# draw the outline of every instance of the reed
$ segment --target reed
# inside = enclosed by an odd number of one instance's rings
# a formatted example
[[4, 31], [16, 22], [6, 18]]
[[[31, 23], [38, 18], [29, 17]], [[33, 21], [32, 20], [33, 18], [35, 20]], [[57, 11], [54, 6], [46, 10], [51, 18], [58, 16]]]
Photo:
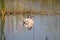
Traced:
[[0, 1], [1, 3], [1, 11], [2, 15], [1, 24], [1, 40], [5, 40], [4, 28], [5, 18], [5, 12], [4, 14], [5, 9], [4, 0], [2, 0]]

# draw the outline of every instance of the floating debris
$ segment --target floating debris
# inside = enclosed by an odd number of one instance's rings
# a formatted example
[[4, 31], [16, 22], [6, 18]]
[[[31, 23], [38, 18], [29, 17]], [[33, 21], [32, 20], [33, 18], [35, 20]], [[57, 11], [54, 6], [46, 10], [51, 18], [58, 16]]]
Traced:
[[30, 30], [33, 26], [34, 22], [31, 16], [29, 16], [29, 17], [23, 20], [23, 23], [24, 27], [25, 27]]

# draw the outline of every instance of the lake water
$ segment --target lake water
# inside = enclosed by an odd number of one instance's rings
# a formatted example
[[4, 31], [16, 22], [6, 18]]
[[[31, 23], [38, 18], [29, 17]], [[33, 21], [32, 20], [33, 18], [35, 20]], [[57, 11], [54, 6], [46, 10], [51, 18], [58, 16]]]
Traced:
[[[29, 30], [23, 26], [23, 18], [24, 20], [27, 16], [28, 15], [24, 15], [20, 14], [21, 15], [15, 15], [17, 16], [11, 15], [8, 16], [7, 14], [5, 17], [5, 25], [4, 29], [6, 40], [46, 40], [47, 37], [47, 40], [60, 40], [60, 16], [58, 15], [32, 15], [32, 17], [34, 21], [34, 25], [31, 30]], [[15, 22], [15, 26], [14, 24]], [[1, 24], [1, 23], [0, 22], [0, 24]]]

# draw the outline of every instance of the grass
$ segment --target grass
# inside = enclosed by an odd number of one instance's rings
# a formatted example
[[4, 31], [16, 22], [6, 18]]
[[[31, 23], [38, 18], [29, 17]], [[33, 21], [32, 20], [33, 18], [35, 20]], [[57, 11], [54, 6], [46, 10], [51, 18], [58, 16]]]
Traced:
[[1, 20], [1, 40], [5, 40], [4, 29], [5, 17], [4, 9], [5, 10], [4, 0], [0, 0], [1, 6], [2, 17]]

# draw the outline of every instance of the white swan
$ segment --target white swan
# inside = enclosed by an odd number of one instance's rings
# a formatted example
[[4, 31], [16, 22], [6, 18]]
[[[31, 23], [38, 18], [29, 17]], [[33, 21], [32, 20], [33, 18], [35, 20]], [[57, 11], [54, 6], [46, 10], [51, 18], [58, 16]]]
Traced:
[[29, 16], [29, 17], [23, 20], [23, 23], [24, 27], [28, 28], [29, 30], [33, 27], [34, 23], [33, 19]]

